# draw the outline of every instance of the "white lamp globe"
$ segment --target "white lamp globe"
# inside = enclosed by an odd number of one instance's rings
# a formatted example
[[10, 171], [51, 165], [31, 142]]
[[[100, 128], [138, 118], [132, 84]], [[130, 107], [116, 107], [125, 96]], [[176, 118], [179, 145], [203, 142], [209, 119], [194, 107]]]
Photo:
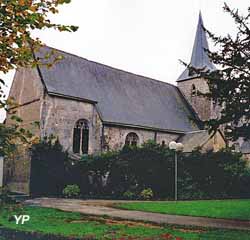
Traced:
[[176, 146], [176, 150], [180, 152], [184, 150], [184, 145], [181, 143], [177, 143]]
[[177, 148], [177, 143], [175, 141], [171, 141], [169, 144], [169, 149], [172, 150], [176, 150]]

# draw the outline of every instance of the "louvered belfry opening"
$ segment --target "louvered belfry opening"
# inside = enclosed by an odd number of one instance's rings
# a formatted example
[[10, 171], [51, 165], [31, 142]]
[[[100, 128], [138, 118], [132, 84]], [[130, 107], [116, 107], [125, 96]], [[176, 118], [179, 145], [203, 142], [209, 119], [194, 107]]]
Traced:
[[81, 119], [76, 122], [73, 133], [73, 152], [79, 154], [88, 154], [89, 144], [89, 125], [87, 120], [83, 119]]
[[192, 83], [191, 96], [193, 97], [197, 95], [197, 90], [195, 85], [193, 84]]

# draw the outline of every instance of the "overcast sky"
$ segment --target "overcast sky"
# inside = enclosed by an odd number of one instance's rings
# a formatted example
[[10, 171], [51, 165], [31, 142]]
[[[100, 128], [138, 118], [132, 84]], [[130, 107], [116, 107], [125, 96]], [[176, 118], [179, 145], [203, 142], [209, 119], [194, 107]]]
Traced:
[[[176, 0], [172, 1], [160, 0], [72, 0], [71, 4], [61, 7], [60, 12], [51, 19], [59, 23], [78, 25], [80, 29], [75, 33], [60, 33], [52, 30], [48, 31], [36, 32], [35, 35], [40, 37], [47, 45], [73, 53], [86, 58], [128, 71], [171, 83], [175, 84], [176, 80], [183, 70], [183, 66], [177, 61], [181, 59], [187, 62], [190, 60], [198, 19], [199, 9], [202, 13], [205, 27], [217, 34], [223, 35], [235, 32], [234, 23], [229, 15], [224, 13], [222, 8], [224, 1], [220, 0]], [[249, 0], [226, 0], [227, 4], [233, 8], [237, 8], [244, 13], [250, 5]], [[13, 73], [3, 77], [7, 80], [7, 92], [11, 85]], [[0, 121], [4, 119], [4, 113], [0, 111]]]

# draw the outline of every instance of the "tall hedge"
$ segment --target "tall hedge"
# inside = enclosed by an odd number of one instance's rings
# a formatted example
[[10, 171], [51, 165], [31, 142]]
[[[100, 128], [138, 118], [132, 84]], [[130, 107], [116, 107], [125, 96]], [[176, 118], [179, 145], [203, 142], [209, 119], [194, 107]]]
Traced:
[[53, 137], [45, 138], [38, 143], [33, 145], [31, 149], [31, 169], [30, 186], [30, 190], [32, 195], [45, 196], [58, 195], [62, 194], [62, 191], [65, 185], [66, 178], [65, 177], [65, 165], [68, 160], [68, 153], [64, 152], [61, 145], [57, 139], [56, 141]]
[[[88, 172], [92, 177], [93, 183], [92, 188], [90, 185], [91, 192], [95, 195], [107, 195], [114, 198], [122, 197], [124, 193], [128, 191], [133, 192], [137, 195], [144, 189], [151, 188], [156, 198], [162, 198], [173, 199], [174, 195], [174, 153], [167, 148], [149, 141], [140, 147], [126, 147], [120, 151], [116, 152], [110, 152], [96, 156], [92, 156], [84, 157], [79, 164], [79, 168], [84, 172]], [[215, 153], [211, 152], [203, 153], [196, 151], [190, 154], [178, 153], [178, 184], [179, 190], [178, 192], [179, 198], [186, 199], [230, 198], [241, 198], [250, 196], [250, 191], [248, 187], [250, 183], [249, 170], [246, 165], [246, 162], [242, 158], [241, 154], [232, 152], [230, 149], [224, 149]]]
[[[151, 189], [156, 199], [173, 199], [174, 195], [174, 153], [167, 148], [151, 141], [146, 143], [139, 147], [125, 147], [121, 150], [117, 152], [108, 152], [103, 154], [91, 156], [84, 156], [81, 160], [73, 162], [68, 158], [68, 154], [64, 152], [59, 142], [48, 138], [32, 146], [31, 183], [31, 192], [36, 195], [61, 195], [64, 187], [70, 184], [76, 184], [80, 187], [82, 196], [95, 197], [123, 198], [125, 196], [132, 198], [139, 198], [141, 192], [146, 189]], [[250, 197], [250, 172], [246, 165], [246, 161], [242, 159], [241, 154], [232, 152], [230, 149], [224, 149], [215, 153], [211, 152], [203, 153], [196, 151], [190, 154], [178, 153], [178, 199], [240, 198]]]
[[249, 175], [249, 169], [247, 168], [246, 161], [243, 159], [241, 154], [232, 152], [231, 149], [223, 149], [223, 150], [216, 152], [201, 153], [197, 151], [189, 155], [183, 156], [180, 160], [180, 177], [181, 191], [180, 193], [183, 198], [214, 198], [237, 197], [246, 197], [250, 196], [250, 191], [245, 183], [250, 182]]

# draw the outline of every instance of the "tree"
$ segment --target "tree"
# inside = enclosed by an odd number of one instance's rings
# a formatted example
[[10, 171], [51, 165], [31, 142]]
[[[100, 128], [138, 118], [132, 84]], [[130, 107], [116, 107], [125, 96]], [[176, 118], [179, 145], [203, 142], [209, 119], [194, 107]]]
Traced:
[[235, 37], [230, 35], [223, 37], [218, 36], [205, 29], [208, 34], [218, 48], [218, 51], [212, 51], [206, 50], [213, 63], [217, 65], [219, 70], [212, 72], [208, 72], [197, 69], [195, 70], [208, 80], [210, 92], [206, 94], [201, 94], [206, 97], [213, 100], [213, 102], [221, 108], [219, 116], [204, 123], [206, 123], [211, 131], [216, 131], [222, 125], [226, 126], [225, 128], [227, 137], [232, 140], [236, 140], [240, 137], [249, 139], [250, 135], [250, 28], [249, 24], [250, 14], [250, 7], [248, 10], [248, 14], [245, 16], [241, 15], [238, 10], [231, 9], [225, 2], [224, 8], [225, 12], [229, 13], [235, 22], [237, 29], [237, 33]]
[[[58, 8], [60, 5], [70, 3], [70, 0], [0, 0], [0, 72], [5, 73], [18, 67], [34, 67], [38, 64], [41, 64], [42, 60], [38, 60], [33, 57], [33, 52], [38, 50], [43, 44], [38, 38], [34, 38], [31, 34], [33, 30], [39, 29], [39, 30], [52, 28], [61, 31], [66, 31], [73, 32], [77, 30], [77, 26], [69, 26], [53, 23], [49, 20], [49, 14], [54, 14], [58, 13]], [[17, 138], [22, 140], [30, 134], [19, 127], [21, 120], [12, 127], [7, 127], [0, 123], [0, 154], [7, 154], [14, 145], [12, 140]], [[4, 80], [0, 79], [0, 109], [3, 108], [8, 111], [7, 107], [10, 103], [10, 101], [6, 100], [3, 90]], [[41, 58], [50, 58], [47, 55]], [[52, 61], [60, 60], [60, 57]], [[54, 64], [49, 61], [49, 65]]]

